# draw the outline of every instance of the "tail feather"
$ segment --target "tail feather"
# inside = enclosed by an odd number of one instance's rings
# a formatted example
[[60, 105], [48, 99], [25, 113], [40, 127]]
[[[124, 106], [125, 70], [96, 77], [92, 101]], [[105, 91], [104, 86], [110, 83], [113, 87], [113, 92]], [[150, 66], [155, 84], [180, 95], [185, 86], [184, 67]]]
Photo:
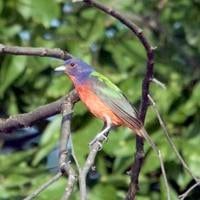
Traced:
[[161, 153], [159, 149], [158, 149], [153, 141], [143, 126], [141, 129], [137, 131], [137, 134], [145, 138], [146, 140], [153, 149], [157, 155], [160, 162], [162, 172], [166, 188], [167, 192], [167, 198], [168, 200], [172, 199], [170, 197], [170, 193], [169, 189], [168, 182], [165, 170], [163, 161]]
[[155, 151], [158, 153], [158, 150], [155, 144], [147, 132], [143, 126], [140, 130], [136, 131], [137, 134], [142, 137], [145, 138], [145, 139], [148, 143], [154, 150]]

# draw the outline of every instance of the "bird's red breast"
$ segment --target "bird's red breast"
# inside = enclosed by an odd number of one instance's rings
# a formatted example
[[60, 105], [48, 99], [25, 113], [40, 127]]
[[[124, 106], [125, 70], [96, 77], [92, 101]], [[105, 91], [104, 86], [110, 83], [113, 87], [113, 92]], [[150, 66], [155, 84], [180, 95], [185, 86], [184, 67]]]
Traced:
[[90, 88], [89, 84], [78, 85], [80, 84], [75, 84], [75, 87], [78, 93], [81, 100], [87, 107], [92, 114], [101, 119], [105, 121], [105, 116], [108, 116], [111, 120], [114, 125], [121, 125], [123, 124], [122, 120], [113, 113], [111, 109], [102, 102], [99, 97], [92, 92]]

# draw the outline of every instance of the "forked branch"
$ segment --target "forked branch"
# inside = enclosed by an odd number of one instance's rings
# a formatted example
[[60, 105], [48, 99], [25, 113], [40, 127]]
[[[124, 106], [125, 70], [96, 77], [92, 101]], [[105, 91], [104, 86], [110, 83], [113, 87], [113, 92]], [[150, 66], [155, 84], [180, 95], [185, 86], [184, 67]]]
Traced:
[[[62, 104], [62, 117], [63, 115], [61, 126], [60, 148], [60, 155], [59, 164], [62, 174], [68, 177], [68, 181], [67, 184], [62, 200], [68, 200], [70, 197], [73, 191], [74, 185], [76, 181], [76, 176], [77, 176], [72, 166], [71, 167], [70, 154], [68, 147], [67, 149], [69, 143], [73, 141], [70, 140], [71, 136], [71, 130], [70, 126], [71, 124], [72, 110], [74, 103], [71, 98], [70, 95], [67, 100]], [[73, 144], [70, 145], [73, 146]]]
[[61, 112], [61, 106], [64, 101], [68, 98], [70, 97], [70, 98], [73, 104], [79, 100], [79, 98], [75, 90], [72, 90], [67, 96], [63, 97], [56, 101], [39, 107], [32, 111], [28, 113], [20, 114], [13, 116], [10, 117], [6, 119], [2, 118], [0, 118], [0, 133], [6, 133], [16, 129], [19, 128], [29, 127], [40, 120], [44, 119], [57, 114]]
[[62, 200], [68, 200], [71, 195], [73, 191], [73, 189], [76, 179], [76, 174], [71, 165], [69, 159], [68, 161], [69, 155], [67, 145], [68, 144], [71, 132], [70, 129], [71, 118], [72, 110], [74, 103], [76, 102], [73, 95], [68, 95], [62, 102], [60, 106], [60, 112], [62, 112], [63, 117], [61, 125], [61, 133], [59, 151], [60, 149], [59, 165], [60, 171], [53, 177], [33, 192], [27, 197], [23, 200], [29, 200], [33, 199], [39, 195], [40, 193], [46, 189], [55, 182], [60, 179], [63, 175], [68, 177], [68, 181]]

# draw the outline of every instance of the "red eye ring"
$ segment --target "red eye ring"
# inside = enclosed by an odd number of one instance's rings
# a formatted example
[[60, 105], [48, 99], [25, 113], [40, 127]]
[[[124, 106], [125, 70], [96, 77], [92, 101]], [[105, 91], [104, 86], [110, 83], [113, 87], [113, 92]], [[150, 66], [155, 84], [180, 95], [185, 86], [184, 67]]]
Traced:
[[71, 63], [70, 66], [72, 66], [72, 67], [76, 65], [73, 63]]

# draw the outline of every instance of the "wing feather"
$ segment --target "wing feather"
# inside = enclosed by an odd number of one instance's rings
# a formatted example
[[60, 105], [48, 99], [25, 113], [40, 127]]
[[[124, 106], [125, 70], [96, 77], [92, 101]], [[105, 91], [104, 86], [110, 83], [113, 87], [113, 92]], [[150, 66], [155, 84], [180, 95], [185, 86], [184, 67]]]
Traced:
[[119, 88], [102, 75], [100, 79], [96, 78], [98, 77], [92, 76], [90, 78], [92, 82], [91, 86], [91, 90], [114, 112], [116, 116], [117, 116], [130, 128], [135, 130], [136, 129], [140, 129], [142, 126], [142, 124], [138, 117], [137, 110], [133, 107], [131, 105], [127, 99], [123, 94]]

